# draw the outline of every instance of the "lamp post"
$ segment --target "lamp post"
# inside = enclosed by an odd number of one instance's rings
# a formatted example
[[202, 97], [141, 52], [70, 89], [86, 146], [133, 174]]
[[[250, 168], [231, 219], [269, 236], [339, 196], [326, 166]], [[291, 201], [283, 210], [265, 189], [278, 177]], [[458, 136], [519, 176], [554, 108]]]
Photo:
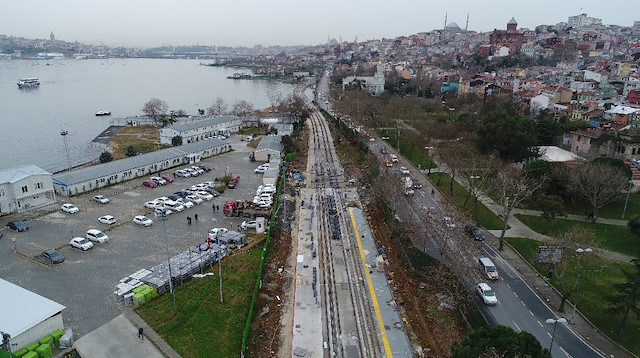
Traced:
[[555, 335], [556, 330], [557, 326], [557, 323], [565, 323], [568, 321], [564, 318], [561, 318], [557, 319], [547, 319], [546, 322], [548, 324], [554, 324], [554, 328], [551, 337], [551, 342], [549, 347], [549, 351], [551, 352]]
[[590, 253], [593, 251], [591, 248], [581, 249], [583, 248], [579, 248], [575, 251], [578, 255], [577, 254], [578, 269], [578, 273], [576, 285], [575, 301], [573, 307], [572, 316], [571, 314], [570, 322], [571, 324], [575, 324], [575, 322], [574, 318], [576, 313], [578, 300], [578, 296], [580, 284], [580, 280], [582, 275], [583, 269], [582, 270], [581, 258], [583, 253]]
[[64, 130], [63, 129], [60, 133], [63, 138], [64, 143], [68, 167], [68, 171], [72, 170], [71, 169], [71, 166], [69, 152], [67, 140], [67, 136], [69, 133], [68, 131]]
[[624, 219], [626, 212], [628, 202], [631, 189], [633, 185], [633, 181], [631, 179], [629, 182], [629, 185], [627, 193], [624, 207], [622, 215], [622, 219]]
[[168, 268], [169, 274], [169, 283], [170, 291], [172, 296], [172, 300], [175, 301], [175, 295], [172, 277], [172, 274], [170, 261], [170, 257], [167, 232], [166, 225], [167, 216], [164, 213], [162, 214], [156, 214], [157, 219], [162, 222], [163, 226], [163, 231], [165, 242], [166, 251]]

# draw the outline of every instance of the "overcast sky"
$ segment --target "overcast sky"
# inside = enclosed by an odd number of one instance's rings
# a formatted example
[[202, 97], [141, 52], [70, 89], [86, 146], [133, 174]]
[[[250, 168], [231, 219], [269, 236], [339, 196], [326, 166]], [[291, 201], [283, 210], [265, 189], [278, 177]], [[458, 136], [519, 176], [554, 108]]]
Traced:
[[108, 0], [104, 1], [82, 0], [5, 0], [0, 7], [0, 34], [30, 38], [47, 38], [52, 30], [58, 40], [97, 44], [148, 47], [164, 45], [222, 45], [226, 46], [283, 45], [313, 45], [325, 43], [328, 37], [346, 41], [390, 38], [443, 28], [446, 12], [449, 22], [455, 22], [463, 29], [469, 13], [469, 30], [487, 31], [504, 28], [512, 16], [516, 19], [520, 27], [534, 28], [538, 24], [552, 24], [567, 21], [567, 17], [583, 13], [602, 19], [604, 24], [632, 26], [634, 20], [640, 20], [640, 0], [491, 0], [487, 1], [467, 0], [367, 0], [331, 0], [319, 1], [297, 0]]

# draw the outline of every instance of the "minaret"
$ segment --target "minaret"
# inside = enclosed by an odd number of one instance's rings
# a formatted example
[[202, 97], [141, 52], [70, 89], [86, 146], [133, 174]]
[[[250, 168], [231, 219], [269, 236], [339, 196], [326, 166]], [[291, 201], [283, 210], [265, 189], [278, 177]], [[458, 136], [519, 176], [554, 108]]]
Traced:
[[469, 15], [468, 13], [466, 19], [465, 32], [469, 31], [468, 30], [469, 16]]
[[51, 30], [50, 36], [50, 40], [53, 41], [55, 40], [55, 37], [52, 31]]
[[445, 13], [445, 17], [444, 26], [443, 30], [446, 30], [447, 22], [447, 13]]

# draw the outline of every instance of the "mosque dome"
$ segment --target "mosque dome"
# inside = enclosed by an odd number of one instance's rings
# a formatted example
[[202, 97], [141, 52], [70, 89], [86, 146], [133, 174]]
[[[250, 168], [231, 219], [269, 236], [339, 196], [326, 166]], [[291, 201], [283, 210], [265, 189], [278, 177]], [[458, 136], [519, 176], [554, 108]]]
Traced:
[[451, 22], [446, 25], [446, 29], [451, 30], [460, 30], [460, 28], [455, 22]]
[[507, 24], [513, 24], [517, 25], [518, 24], [514, 17], [512, 17]]

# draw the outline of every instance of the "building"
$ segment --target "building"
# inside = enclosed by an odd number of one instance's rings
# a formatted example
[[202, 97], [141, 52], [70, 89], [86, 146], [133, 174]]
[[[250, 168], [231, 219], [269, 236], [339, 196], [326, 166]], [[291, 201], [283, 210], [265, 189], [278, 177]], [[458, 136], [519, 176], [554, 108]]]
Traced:
[[282, 153], [283, 147], [282, 149], [281, 137], [277, 135], [269, 135], [262, 138], [256, 148], [254, 152], [254, 160], [262, 162], [268, 162], [273, 157], [280, 157]]
[[54, 203], [56, 199], [51, 177], [53, 175], [34, 165], [30, 165], [22, 167], [0, 171], [0, 215], [8, 213], [25, 211], [26, 210]]
[[226, 140], [214, 139], [209, 139], [144, 154], [106, 163], [57, 174], [53, 178], [53, 187], [58, 195], [71, 196], [94, 190], [106, 186], [140, 177], [162, 172], [178, 166], [199, 162], [201, 159], [220, 154], [231, 150], [231, 146]]
[[384, 92], [385, 79], [384, 76], [384, 66], [380, 60], [377, 65], [376, 73], [372, 76], [349, 76], [343, 79], [342, 84], [343, 91], [347, 87], [358, 82], [359, 81], [365, 90], [376, 97]]
[[507, 30], [499, 30], [495, 29], [490, 35], [490, 43], [493, 48], [498, 48], [505, 47], [509, 48], [509, 53], [512, 54], [517, 53], [520, 49], [520, 47], [524, 41], [524, 33], [517, 31], [517, 22], [513, 17], [507, 24]]
[[568, 27], [576, 28], [585, 27], [590, 27], [596, 25], [601, 25], [603, 20], [596, 18], [588, 17], [586, 13], [583, 13], [578, 15], [568, 17], [567, 23]]
[[597, 151], [600, 149], [598, 145], [596, 145], [596, 140], [602, 135], [603, 131], [599, 129], [584, 129], [571, 132], [571, 145], [570, 143], [571, 152], [585, 156], [591, 155], [595, 157], [597, 155]]
[[221, 135], [227, 135], [230, 133], [239, 131], [243, 122], [243, 118], [233, 115], [224, 116], [208, 117], [204, 119], [195, 120], [190, 122], [178, 123], [159, 129], [160, 144], [172, 144], [172, 139], [176, 136], [182, 136], [183, 143], [187, 144]]
[[604, 112], [604, 118], [615, 122], [623, 125], [632, 124], [637, 125], [640, 119], [640, 109], [635, 108], [626, 106], [619, 105], [612, 108]]
[[62, 312], [66, 307], [49, 299], [4, 280], [0, 279], [0, 320], [0, 331], [10, 334], [10, 344], [12, 353], [48, 335], [54, 331], [63, 328]]

